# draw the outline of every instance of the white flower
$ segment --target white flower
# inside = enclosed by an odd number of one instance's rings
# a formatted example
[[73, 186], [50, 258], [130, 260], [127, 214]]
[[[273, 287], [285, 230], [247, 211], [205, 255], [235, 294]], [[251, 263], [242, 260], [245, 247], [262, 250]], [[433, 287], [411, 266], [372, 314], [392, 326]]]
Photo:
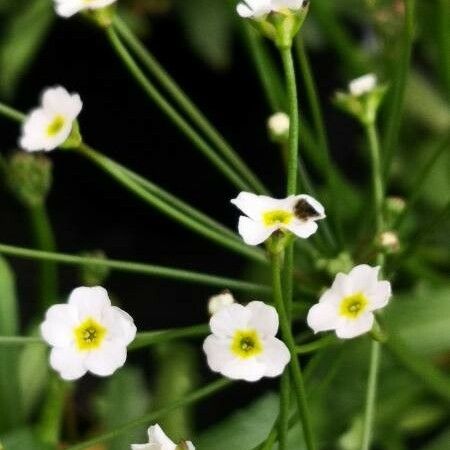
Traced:
[[372, 91], [376, 88], [378, 82], [375, 74], [367, 74], [354, 80], [349, 83], [349, 90], [351, 95], [359, 97]]
[[70, 17], [83, 10], [91, 10], [103, 8], [115, 2], [117, 0], [55, 0], [55, 7], [57, 14], [63, 17]]
[[65, 88], [61, 87], [47, 88], [42, 96], [41, 107], [33, 110], [27, 117], [23, 125], [19, 144], [24, 149], [31, 152], [43, 150], [48, 151], [52, 150], [64, 143], [71, 133], [74, 121], [79, 114], [82, 108], [82, 102], [78, 94], [69, 94]]
[[50, 356], [50, 363], [53, 369], [59, 372], [62, 378], [66, 380], [74, 380], [80, 378], [88, 371], [100, 376], [109, 376], [125, 364], [127, 353], [127, 346], [135, 339], [136, 329], [133, 320], [128, 314], [111, 304], [107, 291], [101, 287], [79, 287], [72, 291], [67, 304], [57, 304], [48, 309], [45, 320], [41, 326], [41, 333], [44, 339], [52, 348]]
[[236, 302], [232, 294], [228, 291], [225, 291], [217, 295], [210, 297], [208, 303], [208, 310], [211, 315], [213, 315], [221, 309]]
[[271, 12], [276, 12], [287, 9], [296, 10], [300, 9], [304, 5], [304, 0], [246, 0], [241, 2], [237, 6], [237, 11], [240, 16], [244, 18], [259, 18]]
[[238, 304], [233, 304], [227, 307], [223, 308], [210, 319], [210, 327], [212, 334], [205, 339], [203, 347], [206, 354], [209, 367], [214, 371], [232, 379], [240, 379], [248, 381], [256, 381], [264, 377], [276, 377], [282, 374], [283, 370], [290, 360], [290, 354], [285, 344], [275, 337], [278, 330], [278, 315], [275, 308], [258, 301], [254, 301], [245, 306]]
[[270, 237], [271, 234], [278, 230], [286, 231], [287, 230], [302, 238], [307, 238], [316, 232], [318, 227], [315, 221], [325, 218], [324, 207], [316, 200], [310, 196], [306, 195], [290, 196], [284, 199], [275, 199], [265, 196], [260, 196], [246, 192], [241, 192], [236, 199], [230, 201], [246, 214], [246, 216], [241, 216], [239, 220], [238, 230], [245, 242], [250, 245], [256, 245], [260, 244]]
[[131, 447], [132, 450], [175, 450], [178, 448], [182, 448], [188, 450], [195, 450], [195, 448], [191, 442], [185, 442], [179, 447], [169, 439], [158, 424], [156, 424], [148, 429], [149, 442], [146, 444], [132, 444]]
[[316, 333], [322, 331], [335, 330], [338, 337], [345, 339], [356, 337], [371, 330], [374, 322], [374, 311], [386, 306], [391, 296], [391, 284], [387, 281], [378, 281], [379, 267], [373, 267], [366, 265], [357, 265], [346, 275], [341, 273], [337, 275], [331, 288], [322, 295], [318, 303], [310, 309], [307, 319], [308, 324]]
[[276, 136], [284, 136], [288, 135], [290, 127], [290, 118], [286, 113], [282, 112], [278, 112], [269, 117], [267, 125], [268, 125], [269, 132]]

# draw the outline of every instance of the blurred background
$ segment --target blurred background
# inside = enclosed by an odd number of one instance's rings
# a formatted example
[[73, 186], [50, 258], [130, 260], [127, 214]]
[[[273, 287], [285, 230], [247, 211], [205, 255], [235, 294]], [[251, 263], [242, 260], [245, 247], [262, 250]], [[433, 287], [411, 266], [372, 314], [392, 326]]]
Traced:
[[[228, 202], [238, 193], [188, 142], [144, 95], [113, 52], [102, 31], [78, 15], [70, 20], [56, 18], [50, 0], [0, 0], [0, 100], [25, 112], [36, 105], [42, 88], [59, 84], [80, 94], [84, 104], [79, 123], [86, 143], [165, 188], [234, 229], [239, 214]], [[279, 149], [268, 137], [266, 120], [275, 110], [264, 94], [250, 49], [248, 35], [229, 0], [121, 0], [119, 6], [122, 15], [170, 73], [277, 196], [283, 196], [284, 184], [283, 163]], [[332, 155], [342, 179], [341, 214], [347, 251], [333, 251], [313, 262], [299, 260], [300, 277], [312, 280], [309, 289], [318, 292], [328, 284], [336, 269], [364, 257], [364, 224], [372, 219], [365, 214], [369, 188], [368, 155], [360, 126], [333, 107], [331, 99], [336, 89], [344, 89], [349, 79], [374, 70], [391, 88], [380, 121], [384, 131], [388, 114], [403, 36], [404, 6], [403, 0], [312, 0], [311, 13], [302, 32], [322, 103]], [[56, 151], [49, 156], [53, 163], [53, 183], [47, 206], [60, 252], [71, 253], [100, 250], [111, 258], [152, 263], [247, 279], [262, 280], [267, 276], [249, 263], [185, 229], [145, 205], [87, 161], [70, 152]], [[439, 146], [445, 145], [450, 128], [450, 67], [449, 6], [445, 0], [417, 2], [413, 60], [409, 74], [400, 136], [393, 163], [388, 195], [406, 198], [416, 189], [419, 175]], [[87, 376], [74, 389], [70, 413], [64, 420], [62, 442], [76, 441], [88, 434], [110, 429], [213, 379], [196, 344], [173, 344], [131, 354], [128, 366], [106, 381]], [[448, 216], [427, 238], [419, 250], [404, 262], [400, 259], [396, 290], [407, 306], [393, 305], [387, 317], [419, 353], [450, 369], [450, 287], [448, 283]], [[253, 384], [241, 384], [191, 410], [181, 410], [162, 421], [173, 438], [196, 437], [200, 449], [249, 450], [269, 431], [278, 407], [276, 380]], [[313, 406], [323, 449], [353, 450], [358, 439], [367, 366], [367, 341], [359, 339], [324, 356], [311, 370]], [[447, 406], [432, 396], [386, 356], [381, 389], [376, 448], [391, 450], [411, 449], [450, 450], [450, 432]], [[207, 322], [207, 297], [218, 292], [213, 288], [113, 272], [103, 283], [121, 306], [135, 318], [139, 330], [170, 328]], [[419, 200], [405, 221], [401, 236], [404, 249], [448, 203], [450, 158], [446, 147], [428, 175]], [[0, 208], [0, 242], [27, 247], [34, 247], [29, 215], [2, 182]], [[37, 263], [9, 258], [16, 277], [22, 335], [43, 317], [36, 301]], [[0, 436], [6, 450], [36, 448], [30, 431], [47, 388], [45, 372], [26, 400], [27, 420], [16, 428], [0, 421]], [[301, 139], [301, 154], [321, 200], [327, 205], [326, 179], [312, 144]], [[1, 119], [0, 124], [0, 152], [5, 161], [16, 148], [18, 126]], [[85, 280], [75, 268], [60, 268], [60, 301]], [[140, 430], [99, 449], [122, 450], [144, 438]], [[300, 105], [305, 126], [311, 126], [311, 115], [303, 95], [303, 78], [299, 75]], [[278, 63], [276, 52], [263, 41], [269, 56]], [[250, 294], [235, 295], [242, 303], [254, 299]], [[293, 449], [299, 449], [298, 434], [292, 433]], [[332, 356], [340, 362], [331, 368], [326, 362]], [[313, 293], [306, 300], [313, 303], [317, 298]]]

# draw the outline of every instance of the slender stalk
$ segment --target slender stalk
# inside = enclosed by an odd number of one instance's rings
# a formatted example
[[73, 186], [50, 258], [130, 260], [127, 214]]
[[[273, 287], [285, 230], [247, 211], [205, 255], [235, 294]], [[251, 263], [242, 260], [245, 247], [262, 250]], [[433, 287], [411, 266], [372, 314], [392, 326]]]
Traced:
[[297, 346], [296, 349], [297, 354], [307, 354], [315, 352], [330, 345], [334, 342], [335, 342], [335, 338], [332, 336], [325, 336], [325, 337], [309, 343]]
[[174, 80], [165, 70], [151, 53], [137, 38], [126, 24], [120, 17], [116, 15], [113, 25], [120, 36], [138, 57], [151, 74], [156, 78], [172, 97], [176, 101], [178, 105], [210, 140], [234, 168], [251, 186], [257, 193], [267, 193], [267, 190], [236, 152], [180, 87]]
[[316, 448], [314, 442], [310, 417], [306, 398], [306, 394], [303, 377], [300, 364], [296, 352], [296, 347], [283, 297], [281, 282], [281, 270], [280, 253], [272, 254], [272, 271], [273, 293], [274, 302], [279, 315], [280, 325], [283, 338], [290, 352], [291, 356], [290, 368], [292, 380], [295, 390], [295, 394], [299, 415], [303, 425], [306, 446], [308, 450], [313, 450]]
[[403, 108], [407, 82], [409, 74], [414, 36], [414, 32], [415, 0], [405, 0], [405, 23], [399, 58], [396, 58], [394, 66], [396, 70], [392, 96], [392, 101], [386, 119], [387, 126], [383, 142], [384, 155], [383, 162], [383, 171], [385, 180], [388, 178], [392, 162], [397, 146], [402, 118]]
[[0, 244], [0, 254], [4, 254], [27, 259], [33, 259], [53, 261], [63, 264], [72, 265], [97, 265], [125, 272], [140, 273], [145, 275], [182, 281], [190, 283], [201, 284], [243, 291], [265, 294], [271, 293], [270, 287], [233, 279], [191, 271], [176, 269], [169, 267], [138, 263], [134, 262], [77, 256], [68, 254], [47, 252], [8, 245]]
[[219, 171], [223, 173], [234, 186], [242, 190], [251, 190], [251, 186], [224, 161], [215, 151], [167, 101], [160, 93], [154, 85], [150, 82], [121, 41], [114, 28], [110, 26], [107, 30], [107, 35], [112, 46], [130, 73], [140, 85], [145, 92], [168, 117], [177, 127], [178, 129], [186, 135], [193, 145], [201, 151]]
[[[30, 218], [35, 245], [39, 250], [51, 252], [55, 252], [56, 248], [55, 240], [49, 218], [46, 209], [44, 205], [39, 205], [29, 209]], [[57, 300], [58, 292], [58, 279], [57, 268], [54, 262], [47, 260], [42, 260], [40, 265], [39, 288], [39, 293], [41, 308], [44, 311]]]
[[227, 248], [258, 262], [267, 262], [263, 253], [258, 249], [248, 247], [242, 241], [238, 241], [218, 232], [186, 215], [178, 209], [168, 204], [160, 198], [144, 188], [139, 184], [134, 181], [120, 169], [119, 169], [100, 153], [85, 144], [81, 144], [77, 151], [84, 156], [96, 164], [131, 192], [176, 221], [182, 224], [193, 231]]
[[287, 444], [289, 425], [290, 403], [290, 384], [289, 372], [285, 372], [282, 376], [280, 382], [280, 408], [278, 422], [278, 432], [279, 450], [287, 450]]
[[19, 346], [33, 344], [42, 344], [45, 342], [39, 337], [31, 337], [11, 336], [0, 336], [0, 345], [1, 347], [6, 346]]
[[9, 119], [18, 122], [22, 122], [25, 118], [26, 116], [22, 113], [4, 104], [0, 103], [0, 114]]
[[447, 97], [448, 102], [450, 103], [450, 37], [449, 33], [450, 25], [450, 5], [448, 0], [438, 0], [437, 13], [437, 45], [438, 51], [437, 66], [442, 75], [442, 84]]
[[225, 379], [220, 379], [212, 383], [156, 411], [150, 413], [117, 427], [115, 430], [102, 434], [66, 449], [67, 450], [79, 450], [93, 447], [97, 444], [107, 442], [128, 431], [142, 426], [146, 426], [176, 409], [197, 403], [202, 400], [211, 396], [231, 385], [232, 381]]

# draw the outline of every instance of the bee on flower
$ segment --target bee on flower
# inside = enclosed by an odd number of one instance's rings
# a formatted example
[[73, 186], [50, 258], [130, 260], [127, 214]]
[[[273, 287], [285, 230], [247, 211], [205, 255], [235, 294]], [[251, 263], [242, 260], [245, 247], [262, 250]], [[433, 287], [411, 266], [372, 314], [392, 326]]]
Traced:
[[52, 348], [50, 355], [50, 365], [64, 380], [74, 380], [80, 378], [88, 372], [101, 376], [108, 376], [124, 365], [127, 355], [127, 346], [135, 339], [136, 329], [132, 317], [118, 307], [112, 306], [106, 290], [101, 287], [80, 287], [73, 290], [69, 297], [67, 304], [57, 304], [49, 308], [40, 329], [43, 338]]
[[246, 192], [241, 192], [237, 198], [230, 201], [236, 206], [246, 215], [239, 218], [238, 230], [244, 241], [249, 245], [259, 245], [269, 238], [275, 231], [290, 232], [299, 237], [306, 239], [315, 233], [318, 228], [316, 221], [326, 218], [324, 208], [319, 202], [309, 195], [304, 195], [290, 196], [284, 199], [275, 199], [267, 196], [257, 195]]
[[331, 288], [324, 292], [318, 303], [310, 309], [307, 318], [307, 323], [315, 333], [330, 330], [335, 330], [337, 337], [344, 339], [353, 338], [368, 332], [372, 329], [374, 322], [374, 312], [386, 306], [392, 294], [390, 281], [378, 281], [379, 268], [363, 264], [355, 267], [347, 274], [338, 273]]

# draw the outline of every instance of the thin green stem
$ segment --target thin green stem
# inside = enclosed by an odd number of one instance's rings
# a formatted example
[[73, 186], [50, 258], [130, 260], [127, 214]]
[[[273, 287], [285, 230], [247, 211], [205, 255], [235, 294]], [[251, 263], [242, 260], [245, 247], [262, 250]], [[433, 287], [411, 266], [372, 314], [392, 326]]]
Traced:
[[383, 142], [384, 155], [383, 160], [383, 167], [384, 179], [388, 180], [390, 169], [398, 143], [401, 124], [406, 87], [409, 74], [414, 36], [415, 8], [415, 0], [405, 0], [405, 20], [403, 36], [401, 42], [400, 55], [395, 60], [394, 66], [396, 71], [394, 79], [393, 91], [391, 96], [392, 100], [386, 119], [386, 130]]
[[286, 310], [281, 283], [281, 268], [280, 253], [272, 254], [272, 271], [273, 293], [274, 302], [279, 315], [281, 332], [284, 340], [290, 352], [291, 356], [290, 368], [292, 380], [295, 390], [295, 397], [297, 404], [299, 415], [303, 425], [306, 446], [308, 450], [313, 450], [316, 448], [314, 442], [310, 416], [307, 403], [306, 394], [303, 377], [299, 360], [296, 351], [296, 345], [291, 328], [288, 314]]
[[243, 243], [218, 232], [190, 217], [178, 209], [165, 202], [159, 197], [153, 194], [128, 176], [120, 169], [113, 164], [105, 157], [100, 153], [83, 143], [78, 149], [78, 152], [96, 164], [126, 188], [146, 202], [173, 219], [199, 234], [223, 246], [249, 258], [255, 261], [266, 263], [267, 261], [263, 252], [255, 248], [250, 248]]
[[278, 422], [278, 432], [279, 450], [287, 450], [287, 444], [289, 425], [290, 403], [290, 393], [291, 385], [290, 381], [289, 372], [285, 372], [282, 376], [280, 382], [280, 406]]
[[438, 52], [437, 63], [438, 69], [442, 75], [442, 83], [447, 100], [450, 104], [450, 37], [449, 33], [450, 25], [450, 5], [448, 0], [438, 0], [437, 15], [437, 46]]
[[122, 19], [117, 15], [114, 20], [113, 25], [121, 37], [137, 56], [149, 71], [161, 84], [177, 103], [180, 107], [210, 140], [234, 168], [251, 186], [255, 192], [262, 193], [267, 193], [267, 190], [232, 147], [191, 100], [175, 81], [165, 70], [151, 53], [144, 46], [137, 38]]
[[22, 122], [25, 118], [26, 116], [22, 113], [4, 104], [0, 103], [0, 114], [9, 119], [18, 122]]
[[[55, 252], [56, 248], [55, 240], [49, 218], [46, 209], [44, 205], [39, 205], [29, 209], [30, 218], [35, 245], [39, 250], [51, 252]], [[58, 279], [57, 268], [53, 261], [46, 260], [42, 260], [40, 265], [39, 288], [39, 293], [41, 309], [43, 311], [56, 302], [58, 295]]]
[[287, 195], [297, 195], [298, 161], [299, 131], [299, 117], [298, 100], [296, 80], [294, 63], [292, 53], [292, 49], [290, 48], [280, 48], [280, 52], [283, 64], [286, 79], [286, 83], [288, 98], [290, 123], [289, 138], [288, 164], [287, 183], [287, 187], [286, 189]]
[[42, 344], [45, 342], [39, 337], [31, 337], [11, 336], [0, 336], [0, 346], [20, 346], [32, 344]]
[[146, 426], [176, 409], [194, 404], [217, 393], [227, 387], [231, 385], [232, 381], [224, 379], [220, 379], [188, 395], [183, 398], [172, 403], [158, 410], [145, 415], [139, 418], [119, 426], [114, 430], [97, 436], [84, 442], [77, 444], [66, 449], [67, 450], [79, 450], [92, 447], [97, 444], [107, 442], [129, 431], [142, 426]]
[[309, 343], [297, 346], [296, 349], [297, 354], [307, 354], [315, 352], [330, 345], [335, 342], [335, 337], [330, 335]]
[[182, 132], [186, 135], [193, 145], [201, 151], [205, 157], [207, 157], [213, 165], [229, 179], [236, 188], [243, 190], [251, 190], [251, 186], [228, 165], [215, 151], [167, 101], [145, 75], [136, 63], [131, 55], [124, 45], [113, 27], [107, 28], [107, 35], [113, 48], [131, 74], [140, 85], [145, 92], [179, 129]]
[[270, 287], [233, 279], [191, 271], [176, 269], [169, 267], [138, 263], [134, 262], [77, 256], [68, 254], [47, 252], [8, 245], [0, 244], [0, 254], [4, 254], [27, 259], [33, 259], [53, 261], [63, 264], [79, 266], [80, 265], [97, 265], [125, 272], [139, 273], [151, 276], [182, 281], [190, 283], [201, 284], [243, 291], [265, 294], [271, 293]]

